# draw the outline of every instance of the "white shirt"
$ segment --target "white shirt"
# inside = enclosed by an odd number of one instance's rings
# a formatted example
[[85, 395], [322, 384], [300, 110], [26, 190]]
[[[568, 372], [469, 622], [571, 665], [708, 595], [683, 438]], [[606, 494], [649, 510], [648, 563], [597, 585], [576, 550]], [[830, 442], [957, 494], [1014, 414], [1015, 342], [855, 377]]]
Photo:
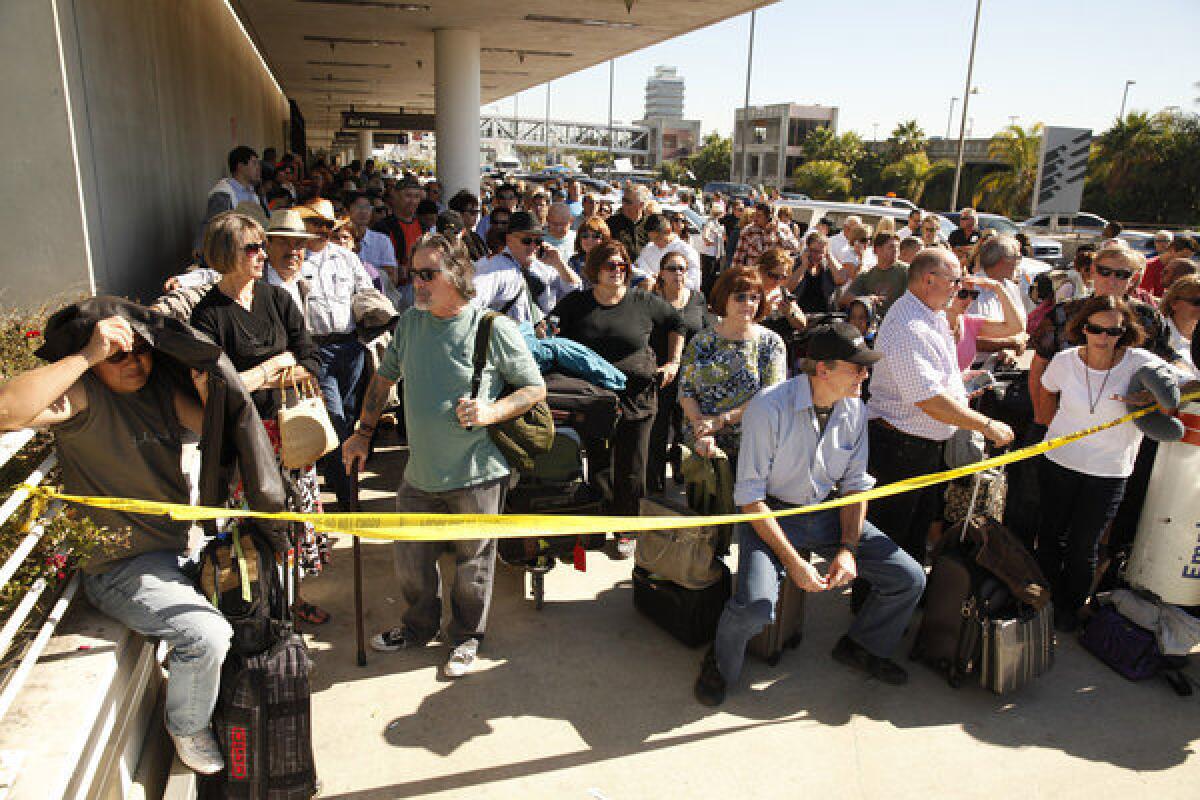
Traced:
[[[1002, 321], [1004, 316], [1002, 303], [991, 289], [984, 287], [980, 289], [980, 294], [967, 310], [969, 314], [980, 316], [996, 321]], [[1020, 290], [1016, 283], [1007, 279], [1002, 279], [1002, 285], [1015, 305], [1023, 330], [1026, 324], [1027, 314], [1019, 298]]]
[[305, 306], [299, 290], [299, 273], [295, 274], [290, 281], [284, 281], [269, 263], [265, 268], [264, 277], [265, 283], [285, 289], [290, 294], [298, 309], [304, 310]]
[[361, 242], [359, 256], [361, 261], [369, 264], [378, 269], [397, 266], [395, 255], [395, 250], [388, 236], [373, 230], [367, 230]]
[[[1059, 394], [1059, 407], [1047, 431], [1046, 438], [1050, 439], [1079, 431], [1124, 415], [1127, 411], [1125, 404], [1113, 397], [1126, 391], [1134, 373], [1144, 365], [1166, 363], [1150, 352], [1139, 348], [1130, 348], [1110, 371], [1094, 370], [1087, 367], [1080, 356], [1081, 347], [1073, 347], [1059, 353], [1051, 360], [1040, 380], [1045, 390]], [[1100, 477], [1128, 477], [1132, 472], [1142, 434], [1132, 422], [1127, 422], [1047, 452], [1046, 457], [1060, 466], [1085, 474]]]
[[555, 269], [533, 258], [528, 270], [546, 285], [536, 298], [529, 297], [528, 287], [519, 264], [507, 249], [501, 253], [479, 261], [475, 265], [474, 287], [477, 293], [472, 302], [481, 307], [501, 311], [508, 307], [506, 314], [519, 323], [527, 321], [537, 324], [557, 303], [559, 297], [576, 287], [566, 287]]
[[1193, 378], [1200, 378], [1200, 372], [1197, 371], [1196, 366], [1193, 362], [1191, 352], [1191, 340], [1184, 337], [1175, 324], [1171, 319], [1167, 318], [1166, 321], [1168, 328], [1171, 348], [1177, 353], [1179, 353], [1183, 362], [1191, 373]]
[[857, 258], [852, 246], [843, 232], [840, 232], [829, 239], [829, 247], [831, 255], [843, 264], [848, 261], [857, 262]]
[[935, 420], [915, 405], [938, 395], [946, 395], [966, 405], [966, 394], [958, 364], [956, 346], [944, 312], [932, 310], [910, 292], [905, 292], [891, 307], [884, 317], [875, 340], [875, 350], [885, 356], [874, 368], [868, 411], [870, 419], [881, 418], [904, 433], [936, 441], [945, 441], [954, 433], [956, 427]]
[[664, 247], [660, 247], [649, 241], [642, 249], [634, 267], [647, 276], [652, 282], [660, 270], [660, 262], [667, 253], [676, 252], [683, 254], [687, 262], [688, 266], [684, 284], [693, 291], [699, 291], [701, 287], [701, 271], [699, 255], [693, 246], [676, 236]]
[[543, 237], [545, 242], [558, 250], [564, 264], [568, 262], [570, 258], [574, 253], [576, 235], [575, 231], [569, 229], [561, 240], [553, 236], [548, 231]]
[[356, 254], [338, 245], [328, 244], [320, 252], [307, 251], [300, 275], [308, 282], [311, 289], [308, 297], [307, 320], [310, 333], [315, 336], [350, 333], [355, 329], [352, 308], [353, 296], [360, 291], [373, 288], [370, 277]]
[[897, 236], [901, 242], [906, 238], [911, 237], [919, 237], [917, 233], [914, 232], [906, 225], [897, 232]]

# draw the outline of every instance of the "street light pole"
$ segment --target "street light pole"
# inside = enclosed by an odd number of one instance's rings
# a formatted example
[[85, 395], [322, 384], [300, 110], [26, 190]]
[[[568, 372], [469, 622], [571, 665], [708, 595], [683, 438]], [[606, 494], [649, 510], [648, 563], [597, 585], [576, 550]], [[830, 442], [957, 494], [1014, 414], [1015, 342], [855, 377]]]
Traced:
[[608, 115], [608, 176], [610, 180], [614, 164], [613, 118], [614, 75], [614, 59], [610, 59], [609, 66], [609, 92]]
[[544, 129], [545, 159], [545, 166], [550, 166], [551, 162], [550, 137], [550, 90], [551, 80], [546, 81], [546, 99]]
[[[751, 16], [746, 73], [746, 78], [743, 111], [743, 129], [741, 133], [741, 141], [739, 161], [740, 167], [737, 171], [741, 179], [737, 182], [746, 183], [746, 147], [749, 131], [748, 127], [749, 121], [748, 113], [752, 66], [755, 27], [756, 23], [756, 10], [752, 10]], [[735, 135], [738, 131], [735, 118]]]
[[960, 98], [957, 97], [951, 97], [950, 110], [948, 116], [945, 139], [949, 140], [951, 133], [951, 131], [954, 108]]
[[1130, 79], [1125, 81], [1120, 111], [1118, 119], [1122, 121], [1125, 117], [1126, 104], [1130, 85], [1136, 84], [1135, 80]]
[[964, 157], [965, 136], [969, 101], [972, 91], [973, 69], [982, 4], [982, 0], [976, 0], [976, 7], [965, 88], [964, 92], [956, 166], [949, 206], [950, 211], [956, 210]]

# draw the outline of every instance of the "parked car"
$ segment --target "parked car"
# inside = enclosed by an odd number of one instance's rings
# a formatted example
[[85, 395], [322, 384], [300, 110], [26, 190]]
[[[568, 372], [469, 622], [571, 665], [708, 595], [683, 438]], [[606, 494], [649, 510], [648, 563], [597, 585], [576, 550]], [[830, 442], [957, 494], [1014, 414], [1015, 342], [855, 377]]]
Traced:
[[1117, 237], [1128, 243], [1130, 247], [1140, 253], [1148, 259], [1157, 256], [1157, 251], [1154, 245], [1154, 234], [1149, 232], [1137, 231], [1124, 231]]
[[790, 192], [783, 192], [779, 195], [781, 200], [799, 201], [810, 201], [812, 198], [806, 194]]
[[739, 198], [749, 202], [754, 192], [753, 188], [749, 184], [741, 183], [714, 181], [705, 184], [702, 190], [702, 194], [706, 197], [710, 198], [715, 194], [720, 194], [726, 197]]
[[917, 205], [907, 199], [887, 196], [868, 196], [862, 203], [866, 205], [905, 209], [910, 211], [919, 209]]
[[1099, 237], [1103, 229], [1109, 222], [1103, 218], [1089, 213], [1052, 213], [1034, 216], [1020, 223], [1019, 226], [1026, 231], [1049, 234], [1089, 234]]
[[[1018, 233], [1024, 232], [1029, 239], [1033, 258], [1044, 262], [1053, 267], [1065, 267], [1066, 263], [1063, 257], [1063, 248], [1061, 242], [1049, 237], [1031, 235], [1006, 216], [986, 212], [977, 212], [979, 228], [994, 230], [999, 234], [1014, 236]], [[960, 218], [960, 212], [945, 212], [944, 216], [957, 226]]]
[[1108, 221], [1098, 215], [1080, 212], [1081, 213], [1053, 213], [1036, 215], [1018, 224], [1021, 229], [1031, 236], [1037, 235], [1052, 238], [1060, 242], [1063, 250], [1063, 257], [1067, 262], [1072, 261], [1080, 245], [1085, 244], [1098, 244], [1104, 227]]

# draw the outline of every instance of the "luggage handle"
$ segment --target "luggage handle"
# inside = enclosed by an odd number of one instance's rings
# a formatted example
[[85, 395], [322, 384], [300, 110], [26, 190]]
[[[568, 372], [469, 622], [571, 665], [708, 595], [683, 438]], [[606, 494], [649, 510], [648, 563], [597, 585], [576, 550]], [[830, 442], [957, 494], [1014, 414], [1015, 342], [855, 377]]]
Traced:
[[971, 496], [969, 504], [965, 514], [962, 528], [960, 532], [960, 544], [965, 544], [967, 531], [974, 513], [982, 479], [982, 471], [976, 471], [973, 476], [973, 484]]

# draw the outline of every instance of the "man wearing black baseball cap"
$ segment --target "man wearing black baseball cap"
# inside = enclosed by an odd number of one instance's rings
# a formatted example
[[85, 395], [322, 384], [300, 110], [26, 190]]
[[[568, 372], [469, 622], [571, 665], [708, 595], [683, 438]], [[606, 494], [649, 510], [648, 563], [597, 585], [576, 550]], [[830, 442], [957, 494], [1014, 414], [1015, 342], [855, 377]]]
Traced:
[[564, 263], [557, 249], [543, 245], [545, 230], [530, 212], [519, 211], [512, 214], [507, 229], [505, 251], [476, 263], [476, 303], [508, 315], [518, 322], [529, 321], [536, 324], [569, 292], [579, 288], [581, 281], [576, 273]]
[[[693, 691], [701, 704], [718, 705], [724, 698], [727, 685], [739, 679], [748, 641], [773, 619], [782, 580], [790, 580], [806, 592], [840, 589], [860, 574], [870, 581], [873, 592], [833, 651], [834, 659], [889, 684], [904, 684], [908, 674], [892, 658], [925, 586], [925, 575], [920, 565], [866, 520], [866, 501], [834, 509], [738, 524], [739, 552], [737, 587], [721, 617], [713, 646], [706, 655]], [[868, 348], [860, 332], [848, 323], [838, 322], [813, 329], [800, 376], [762, 390], [748, 405], [744, 415], [734, 499], [743, 512], [756, 513], [806, 506], [871, 489], [876, 482], [867, 472], [867, 416], [859, 394], [870, 369], [882, 356]], [[799, 553], [809, 549], [828, 561], [829, 569], [824, 577]]]

